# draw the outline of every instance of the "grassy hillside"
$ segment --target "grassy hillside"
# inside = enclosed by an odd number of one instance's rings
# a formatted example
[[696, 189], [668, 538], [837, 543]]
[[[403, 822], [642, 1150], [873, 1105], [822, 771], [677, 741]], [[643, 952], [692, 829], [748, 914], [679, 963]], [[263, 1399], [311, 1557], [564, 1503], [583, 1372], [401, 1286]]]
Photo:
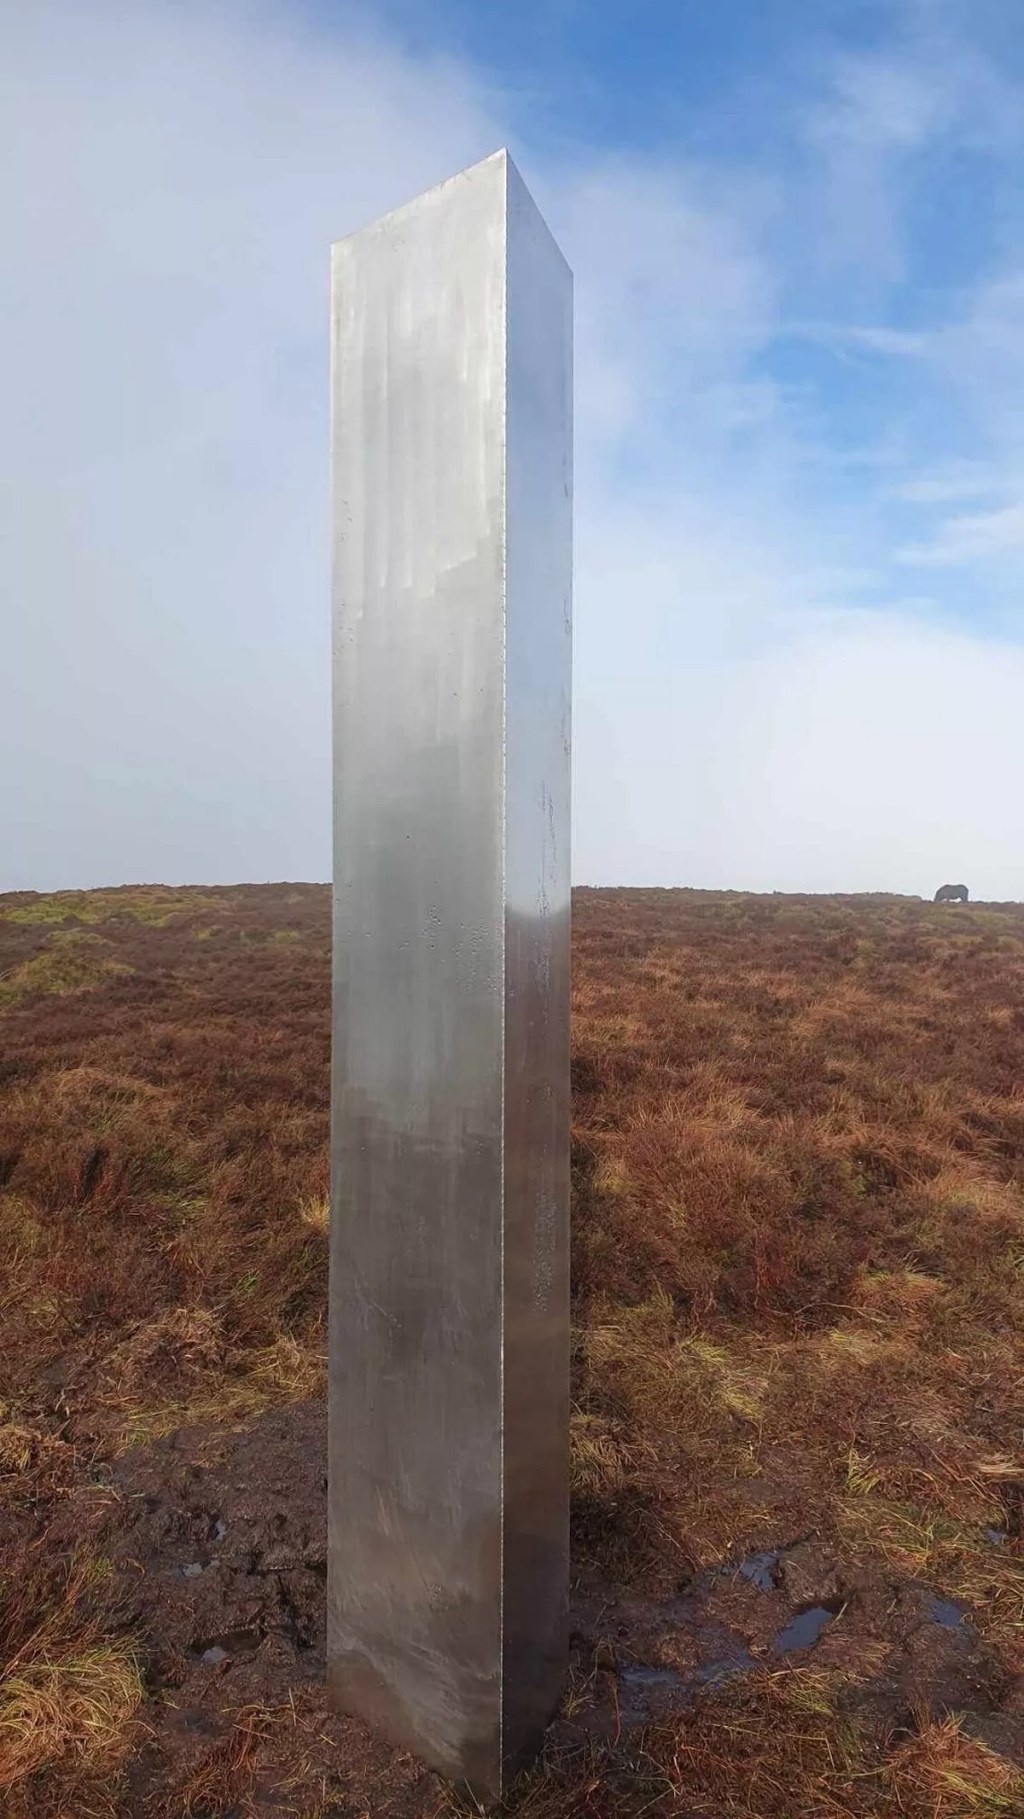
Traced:
[[[1024, 907], [652, 891], [579, 891], [574, 916], [573, 1672], [543, 1760], [508, 1802], [523, 1817], [686, 1814], [708, 1819], [963, 1819], [1024, 1811]], [[15, 1819], [228, 1814], [438, 1815], [459, 1810], [442, 1783], [326, 1711], [322, 1695], [324, 1301], [328, 1182], [329, 896], [319, 886], [0, 896], [0, 1812]]]

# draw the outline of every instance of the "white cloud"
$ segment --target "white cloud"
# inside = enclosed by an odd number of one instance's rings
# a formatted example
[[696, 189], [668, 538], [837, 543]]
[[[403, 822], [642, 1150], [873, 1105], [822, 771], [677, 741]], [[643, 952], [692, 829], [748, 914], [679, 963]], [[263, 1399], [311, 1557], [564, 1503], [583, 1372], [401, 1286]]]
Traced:
[[840, 56], [836, 62], [831, 102], [813, 112], [812, 124], [820, 143], [834, 147], [860, 146], [872, 154], [890, 149], [916, 149], [947, 124], [955, 104], [946, 70], [938, 74], [909, 61], [897, 62], [882, 55]]
[[844, 330], [832, 330], [836, 340], [843, 339], [877, 353], [899, 357], [927, 357], [934, 349], [934, 339], [926, 333], [903, 330], [882, 326], [855, 326]]
[[688, 883], [732, 888], [835, 891], [878, 889], [929, 895], [944, 881], [965, 881], [976, 898], [1024, 898], [1024, 744], [1019, 738], [1020, 703], [1024, 696], [1024, 650], [1019, 644], [989, 643], [894, 617], [844, 615], [819, 626], [810, 621], [755, 659], [728, 666], [695, 665], [686, 680], [655, 677], [642, 698], [629, 698], [633, 744], [607, 709], [607, 735], [622, 741], [607, 771], [613, 786], [628, 764], [643, 787], [609, 792], [607, 825], [591, 827], [586, 873], [594, 881], [616, 879], [618, 854], [628, 852], [627, 877], [652, 884]]
[[[1019, 402], [1024, 386], [1024, 269], [1013, 268], [997, 274], [985, 273], [955, 298], [954, 309], [925, 329], [911, 330], [880, 324], [804, 324], [799, 332], [839, 348], [852, 345], [885, 356], [911, 361], [929, 369], [929, 383], [946, 387], [967, 408], [977, 428], [987, 437], [996, 455], [1024, 458], [1024, 417]], [[980, 477], [982, 471], [977, 461], [960, 465]]]
[[[46, 0], [19, 20], [6, 67], [6, 170], [33, 165], [32, 184], [9, 180], [15, 284], [0, 329], [17, 429], [1, 439], [0, 470], [12, 506], [5, 586], [19, 619], [22, 690], [2, 729], [7, 774], [25, 780], [6, 808], [4, 883], [85, 883], [126, 876], [226, 878], [326, 873], [329, 845], [326, 431], [326, 253], [329, 241], [508, 139], [510, 130], [471, 71], [350, 32], [307, 40], [280, 11], [94, 6], [87, 21], [67, 0]], [[733, 522], [716, 534], [713, 500], [694, 497], [702, 463], [726, 457], [732, 433], [772, 423], [774, 391], [744, 372], [772, 317], [775, 281], [758, 245], [768, 203], [761, 182], [730, 186], [712, 173], [618, 159], [526, 169], [576, 269], [579, 306], [579, 686], [591, 700], [609, 653], [622, 650], [621, 601], [608, 616], [588, 598], [589, 548], [609, 548], [608, 570], [638, 603], [629, 624], [637, 654], [652, 651], [641, 632], [673, 598], [669, 643], [692, 621], [750, 624], [760, 592], [749, 584], [759, 558], [735, 559]], [[658, 587], [650, 584], [662, 509], [669, 513]], [[665, 466], [683, 416], [687, 456]], [[578, 745], [590, 775], [585, 712]], [[756, 544], [756, 507], [743, 513]]]
[[[954, 18], [952, 9], [915, 4], [893, 9], [887, 32], [878, 34], [873, 48], [834, 55], [813, 101], [803, 109], [804, 135], [815, 170], [800, 212], [808, 267], [823, 266], [841, 274], [858, 297], [884, 300], [911, 276], [912, 254], [908, 222], [911, 206], [931, 177], [934, 156], [952, 150], [988, 161], [981, 207], [994, 208], [1000, 180], [1005, 183], [1019, 161], [1024, 125], [1019, 83], [979, 44], [971, 17]], [[908, 337], [904, 351], [915, 351]], [[894, 340], [888, 351], [901, 351]]]
[[964, 460], [952, 460], [890, 487], [892, 496], [913, 504], [942, 505], [971, 498], [999, 496], [1007, 491], [1008, 475], [994, 463]]
[[815, 185], [814, 244], [818, 258], [857, 274], [859, 282], [896, 281], [905, 273], [906, 255], [901, 216], [916, 157], [949, 125], [958, 105], [951, 67], [923, 60], [919, 48], [916, 54], [871, 53], [839, 56], [834, 62], [828, 94], [807, 111], [806, 136], [818, 168]]
[[7, 270], [0, 333], [6, 363], [0, 469], [8, 519], [2, 591], [15, 626], [19, 685], [0, 726], [0, 768], [9, 785], [3, 827], [4, 883], [82, 884], [127, 876], [175, 879], [326, 875], [329, 849], [326, 413], [327, 248], [331, 240], [492, 149], [502, 136], [471, 73], [350, 32], [336, 42], [304, 38], [285, 13], [156, 4], [76, 6], [45, 0], [8, 21], [0, 108]]
[[[350, 22], [314, 32], [285, 8], [111, 1], [38, 0], [9, 24], [0, 84], [0, 183], [9, 282], [0, 309], [5, 415], [0, 424], [0, 482], [5, 500], [4, 611], [15, 627], [19, 687], [0, 722], [0, 887], [328, 874], [329, 820], [326, 432], [326, 253], [331, 240], [517, 135], [503, 104], [467, 65], [410, 53]], [[998, 871], [998, 829], [1013, 826], [1021, 784], [1013, 759], [997, 764], [1018, 650], [934, 631], [931, 600], [902, 600], [858, 510], [822, 503], [809, 477], [802, 409], [765, 363], [790, 273], [780, 250], [781, 179], [674, 160], [568, 152], [540, 162], [519, 158], [576, 271], [578, 312], [577, 869], [581, 879], [879, 887], [953, 868], [977, 890]], [[898, 158], [948, 116], [911, 86], [849, 79], [842, 156], [879, 139]], [[1020, 302], [1010, 279], [965, 306], [960, 354], [981, 398], [997, 379], [984, 339], [993, 323], [1005, 370]], [[983, 495], [907, 491], [936, 484], [937, 449], [916, 475], [881, 448], [863, 452], [864, 473], [924, 507]], [[851, 599], [886, 600], [886, 619], [850, 617]], [[1017, 860], [1009, 840], [997, 895], [1013, 893]], [[816, 207], [827, 204], [829, 163], [814, 175]]]
[[733, 417], [772, 412], [767, 388], [742, 379], [745, 362], [766, 340], [777, 319], [779, 281], [762, 243], [774, 200], [765, 184], [729, 184], [719, 174], [682, 164], [662, 165], [622, 158], [566, 167], [537, 191], [574, 266], [577, 292], [577, 353], [586, 384], [579, 389], [580, 441], [595, 434], [612, 443], [628, 433], [647, 438], [682, 406], [690, 410], [711, 399], [700, 428], [706, 433], [730, 414], [722, 410], [724, 391]]
[[724, 854], [744, 843], [745, 882], [771, 875], [780, 888], [857, 889], [872, 879], [877, 887], [928, 895], [949, 878], [966, 881], [975, 897], [1024, 898], [1024, 746], [1019, 737], [1020, 702], [1024, 695], [1024, 648], [888, 618], [855, 619], [823, 638], [812, 632], [778, 653], [738, 672], [732, 702], [737, 788], [730, 790], [720, 836]]
[[906, 564], [938, 568], [964, 566], [990, 558], [1000, 558], [1009, 553], [1024, 552], [1024, 505], [1019, 503], [989, 512], [955, 515], [946, 520], [930, 542], [906, 546], [897, 553], [897, 559]]
[[981, 277], [971, 290], [962, 313], [933, 334], [932, 359], [948, 384], [957, 389], [998, 457], [1024, 465], [1024, 414], [1020, 402], [1024, 392], [1024, 258], [1018, 257], [1006, 271]]

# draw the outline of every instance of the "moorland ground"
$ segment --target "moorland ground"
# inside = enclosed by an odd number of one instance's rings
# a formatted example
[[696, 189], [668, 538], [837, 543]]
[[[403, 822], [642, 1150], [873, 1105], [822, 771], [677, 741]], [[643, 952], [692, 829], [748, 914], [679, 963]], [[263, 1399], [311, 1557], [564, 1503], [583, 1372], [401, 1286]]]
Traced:
[[[571, 1676], [542, 1758], [508, 1798], [519, 1819], [691, 1815], [706, 1819], [978, 1819], [1024, 1812], [1024, 907], [627, 890], [577, 892], [574, 906], [573, 1167], [573, 1627]], [[0, 1812], [8, 1819], [209, 1819], [248, 1814], [425, 1819], [459, 1811], [459, 1794], [327, 1709], [323, 1696], [324, 1386], [329, 1030], [329, 893], [321, 886], [173, 889], [0, 896]]]

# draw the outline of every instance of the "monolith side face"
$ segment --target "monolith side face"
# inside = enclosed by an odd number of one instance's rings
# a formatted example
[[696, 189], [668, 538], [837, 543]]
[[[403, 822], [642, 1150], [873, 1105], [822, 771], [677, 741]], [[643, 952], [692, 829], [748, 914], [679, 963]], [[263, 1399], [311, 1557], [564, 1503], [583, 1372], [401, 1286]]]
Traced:
[[501, 152], [332, 248], [332, 441], [335, 837], [328, 1629], [328, 1669], [334, 1699], [487, 1800], [537, 1742], [558, 1698], [565, 1661], [568, 1548], [569, 845], [572, 516], [572, 298], [570, 273], [507, 154]]

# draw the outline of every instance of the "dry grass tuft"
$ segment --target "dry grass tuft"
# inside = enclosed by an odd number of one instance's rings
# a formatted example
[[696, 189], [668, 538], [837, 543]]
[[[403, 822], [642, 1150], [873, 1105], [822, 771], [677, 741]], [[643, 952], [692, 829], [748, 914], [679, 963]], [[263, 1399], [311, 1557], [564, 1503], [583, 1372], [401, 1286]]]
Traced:
[[328, 1195], [304, 1196], [300, 1201], [298, 1207], [299, 1216], [303, 1223], [315, 1232], [326, 1234], [329, 1228], [330, 1210], [330, 1203]]
[[60, 1659], [39, 1659], [8, 1672], [0, 1683], [0, 1790], [13, 1789], [45, 1769], [61, 1768], [74, 1773], [74, 1758], [87, 1759], [91, 1774], [118, 1767], [124, 1755], [127, 1730], [142, 1698], [136, 1655], [125, 1642], [112, 1642]]
[[920, 1815], [941, 1815], [941, 1819], [1016, 1819], [1024, 1810], [1024, 1771], [964, 1732], [955, 1716], [941, 1722], [929, 1725], [895, 1753], [886, 1770], [885, 1779], [897, 1813]]
[[225, 1361], [225, 1344], [216, 1315], [207, 1307], [171, 1307], [150, 1320], [139, 1323], [108, 1355], [108, 1371], [124, 1391], [154, 1381], [199, 1381], [222, 1372]]
[[44, 1795], [56, 1779], [69, 1789], [94, 1787], [98, 1777], [114, 1785], [131, 1740], [132, 1721], [142, 1699], [138, 1651], [131, 1637], [110, 1632], [117, 1619], [105, 1563], [81, 1551], [68, 1558], [50, 1558], [43, 1543], [24, 1549], [0, 1590], [0, 1791], [18, 1791], [27, 1812], [43, 1811]]

